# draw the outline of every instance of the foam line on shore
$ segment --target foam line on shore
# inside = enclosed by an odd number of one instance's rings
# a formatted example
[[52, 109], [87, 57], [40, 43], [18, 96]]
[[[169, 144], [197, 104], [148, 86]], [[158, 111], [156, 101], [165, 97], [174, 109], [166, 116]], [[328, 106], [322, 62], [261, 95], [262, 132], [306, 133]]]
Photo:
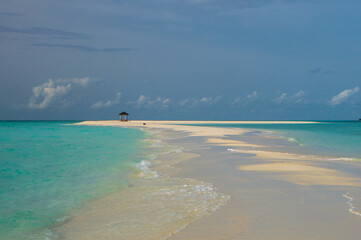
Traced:
[[348, 192], [342, 195], [342, 196], [346, 198], [348, 200], [347, 203], [349, 207], [349, 212], [358, 216], [361, 216], [361, 213], [359, 209], [357, 209], [357, 208], [354, 204], [354, 197], [350, 196], [351, 194]]

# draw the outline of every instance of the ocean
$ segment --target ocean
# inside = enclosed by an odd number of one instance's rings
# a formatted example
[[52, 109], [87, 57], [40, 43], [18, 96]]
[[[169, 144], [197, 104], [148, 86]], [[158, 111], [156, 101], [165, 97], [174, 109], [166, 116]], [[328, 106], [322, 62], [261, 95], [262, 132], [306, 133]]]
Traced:
[[147, 133], [138, 129], [133, 129], [113, 127], [77, 126], [70, 124], [75, 122], [23, 121], [0, 121], [0, 239], [5, 240], [51, 239], [51, 227], [66, 220], [74, 210], [82, 206], [90, 200], [99, 198], [108, 194], [119, 190], [127, 185], [129, 177], [137, 171], [136, 164], [140, 162], [142, 153], [147, 144], [143, 141]]
[[64, 240], [135, 239], [164, 239], [200, 218], [213, 212], [228, 201], [229, 196], [217, 193], [211, 183], [187, 178], [173, 178], [161, 175], [153, 167], [157, 166], [164, 170], [172, 167], [171, 165], [189, 158], [189, 153], [183, 153], [181, 147], [167, 144], [162, 138], [170, 139], [169, 135], [157, 130], [144, 131], [140, 129], [113, 127], [76, 125], [69, 121], [1, 121], [0, 126], [0, 240]]

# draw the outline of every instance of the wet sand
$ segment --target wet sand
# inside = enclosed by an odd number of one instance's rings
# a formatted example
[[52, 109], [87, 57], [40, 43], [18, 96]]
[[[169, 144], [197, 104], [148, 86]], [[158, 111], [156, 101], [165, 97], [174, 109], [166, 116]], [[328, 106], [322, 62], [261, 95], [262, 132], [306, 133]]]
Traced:
[[[151, 130], [158, 129], [160, 134], [165, 134], [170, 136], [162, 140], [173, 146], [179, 146], [183, 149], [183, 153], [174, 153], [172, 159], [180, 158], [171, 162], [170, 155], [162, 157], [161, 162], [169, 164], [161, 164], [153, 168], [163, 175], [175, 179], [190, 179], [204, 183], [210, 183], [215, 187], [217, 194], [232, 197], [216, 210], [192, 219], [188, 226], [180, 231], [173, 229], [161, 229], [166, 232], [161, 236], [157, 236], [137, 239], [162, 239], [167, 238], [176, 240], [185, 239], [320, 239], [358, 239], [361, 233], [361, 217], [351, 212], [346, 193], [361, 192], [361, 163], [331, 161], [324, 157], [306, 156], [271, 150], [280, 148], [274, 141], [260, 136], [244, 136], [250, 130], [226, 128], [182, 126], [170, 124], [181, 124], [185, 122], [143, 121], [137, 121], [126, 123], [121, 123], [117, 121], [93, 121], [80, 123], [88, 125], [138, 127]], [[102, 211], [100, 206], [96, 206], [97, 211]], [[78, 222], [86, 222], [87, 217]], [[117, 239], [126, 239], [119, 235]]]

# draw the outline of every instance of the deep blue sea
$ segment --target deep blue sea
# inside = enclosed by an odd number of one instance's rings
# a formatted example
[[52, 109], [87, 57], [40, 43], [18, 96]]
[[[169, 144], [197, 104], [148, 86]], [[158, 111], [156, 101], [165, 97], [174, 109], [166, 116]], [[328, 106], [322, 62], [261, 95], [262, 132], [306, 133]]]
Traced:
[[112, 127], [102, 127], [69, 125], [73, 122], [22, 121], [0, 121], [0, 240], [49, 239], [51, 234], [50, 227], [65, 220], [73, 211], [88, 201], [120, 189], [127, 184], [128, 177], [136, 171], [135, 164], [140, 161], [141, 150], [146, 146], [144, 142], [145, 134], [142, 130]]
[[207, 126], [232, 127], [274, 131], [275, 136], [280, 136], [297, 143], [306, 149], [311, 150], [319, 154], [329, 156], [334, 156], [348, 158], [356, 158], [361, 159], [361, 122], [357, 121], [323, 121], [318, 123], [302, 124], [223, 124], [207, 124]]

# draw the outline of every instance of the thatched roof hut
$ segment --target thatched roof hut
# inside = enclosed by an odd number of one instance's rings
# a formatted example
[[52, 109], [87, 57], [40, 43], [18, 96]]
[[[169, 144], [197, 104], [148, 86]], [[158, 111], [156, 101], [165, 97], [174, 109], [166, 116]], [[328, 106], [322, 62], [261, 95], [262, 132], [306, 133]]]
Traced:
[[128, 121], [129, 115], [129, 114], [125, 112], [121, 112], [120, 114], [119, 112], [120, 120], [121, 121]]

